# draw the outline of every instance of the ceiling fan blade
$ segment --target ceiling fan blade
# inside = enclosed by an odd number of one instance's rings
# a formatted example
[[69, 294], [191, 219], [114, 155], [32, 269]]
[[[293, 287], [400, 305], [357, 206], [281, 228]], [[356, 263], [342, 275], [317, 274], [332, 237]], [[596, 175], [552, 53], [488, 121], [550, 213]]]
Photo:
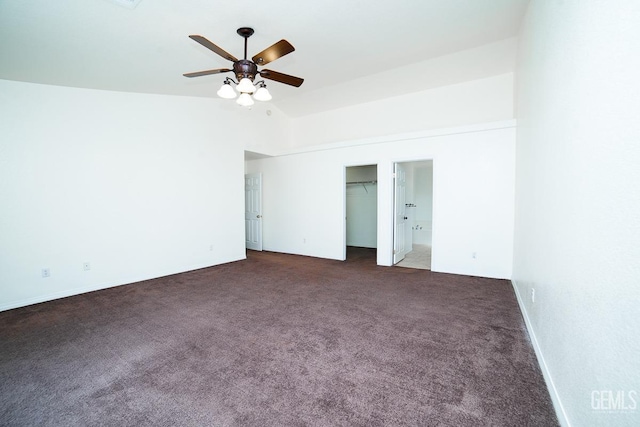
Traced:
[[207, 75], [223, 73], [233, 71], [230, 69], [211, 69], [213, 70], [208, 70], [202, 71], [183, 74], [183, 76], [191, 78], [194, 77], [204, 76]]
[[265, 65], [273, 61], [294, 51], [295, 49], [289, 42], [283, 39], [269, 47], [257, 54], [252, 57], [252, 61], [260, 66]]
[[265, 69], [259, 72], [259, 73], [263, 78], [294, 86], [299, 87], [303, 83], [304, 79], [297, 77]]
[[235, 62], [239, 60], [204, 37], [199, 35], [189, 35], [189, 37], [217, 54], [230, 61]]

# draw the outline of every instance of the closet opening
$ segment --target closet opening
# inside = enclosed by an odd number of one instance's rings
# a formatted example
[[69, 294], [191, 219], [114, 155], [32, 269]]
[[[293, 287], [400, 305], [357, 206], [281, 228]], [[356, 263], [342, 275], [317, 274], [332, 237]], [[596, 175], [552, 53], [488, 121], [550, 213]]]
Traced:
[[350, 166], [345, 168], [345, 240], [346, 244], [345, 251], [345, 259], [351, 259], [361, 256], [372, 256], [376, 259], [378, 220], [377, 216], [378, 202], [378, 180], [377, 165]]

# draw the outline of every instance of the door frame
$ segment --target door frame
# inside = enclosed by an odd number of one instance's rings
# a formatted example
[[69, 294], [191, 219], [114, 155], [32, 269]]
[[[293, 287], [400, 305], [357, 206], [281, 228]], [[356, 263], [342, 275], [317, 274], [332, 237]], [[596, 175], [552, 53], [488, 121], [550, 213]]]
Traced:
[[[392, 159], [386, 166], [388, 173], [387, 181], [386, 201], [387, 205], [385, 206], [389, 214], [387, 222], [387, 226], [385, 230], [387, 242], [389, 242], [388, 249], [385, 253], [378, 252], [378, 265], [393, 266], [394, 253], [395, 215], [395, 206], [394, 202], [395, 192], [394, 165], [397, 163], [416, 163], [430, 161], [432, 162], [433, 175], [432, 190], [432, 244], [431, 248], [432, 254], [432, 262], [431, 269], [433, 272], [434, 259], [436, 259], [437, 248], [434, 244], [434, 237], [436, 234], [438, 204], [434, 202], [437, 200], [437, 175], [436, 170], [437, 166], [436, 155], [429, 157], [422, 157], [412, 158], [414, 157]], [[380, 167], [378, 170], [380, 177]]]
[[[356, 163], [343, 164], [342, 173], [342, 246], [343, 250], [342, 261], [346, 261], [347, 243], [346, 245], [347, 236], [346, 238], [347, 228], [346, 226], [347, 216], [346, 208], [347, 204], [346, 200], [347, 194], [347, 186], [346, 171], [348, 167], [371, 166], [376, 166], [376, 179], [379, 183], [380, 177], [380, 170], [379, 163], [375, 162], [362, 162]], [[378, 242], [375, 246], [379, 247], [379, 242], [380, 222], [379, 215], [381, 207], [380, 198], [380, 193], [378, 185], [376, 185], [377, 198], [377, 214], [376, 227], [378, 235]]]

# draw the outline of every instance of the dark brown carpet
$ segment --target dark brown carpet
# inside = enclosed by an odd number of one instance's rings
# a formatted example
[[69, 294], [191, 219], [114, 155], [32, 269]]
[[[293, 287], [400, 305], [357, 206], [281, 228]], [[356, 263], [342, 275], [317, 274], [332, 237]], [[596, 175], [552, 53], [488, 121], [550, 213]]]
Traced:
[[558, 425], [509, 281], [434, 273], [429, 271], [375, 266], [374, 250], [350, 248], [347, 262], [263, 252], [250, 252], [248, 260], [67, 298], [0, 313], [0, 424], [4, 426], [152, 426], [211, 426], [236, 425], [269, 426], [310, 425], [532, 426]]

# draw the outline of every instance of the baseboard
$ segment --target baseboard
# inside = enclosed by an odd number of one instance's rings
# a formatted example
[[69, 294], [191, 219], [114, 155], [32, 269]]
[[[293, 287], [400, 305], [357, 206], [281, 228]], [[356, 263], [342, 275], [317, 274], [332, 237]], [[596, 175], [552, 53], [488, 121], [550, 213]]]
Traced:
[[0, 305], [0, 312], [54, 300], [119, 286], [132, 284], [143, 281], [156, 279], [159, 278], [210, 267], [246, 259], [246, 255], [237, 259], [235, 258], [219, 261], [213, 264], [209, 263], [203, 264], [193, 265], [179, 269], [179, 271], [169, 271], [159, 272], [151, 276], [140, 276], [124, 278], [116, 282], [102, 283], [68, 289], [21, 300], [10, 302], [6, 304]]
[[536, 356], [546, 384], [560, 425], [564, 427], [571, 427], [571, 423], [569, 421], [554, 383], [540, 347], [534, 330], [522, 297], [516, 285], [515, 281], [511, 280], [512, 285], [522, 314], [533, 346], [534, 350]]
[[111, 284], [102, 284], [68, 289], [61, 291], [55, 292], [21, 300], [11, 302], [0, 306], [0, 312], [46, 302], [81, 294], [114, 287], [130, 284], [137, 281], [135, 281]]

